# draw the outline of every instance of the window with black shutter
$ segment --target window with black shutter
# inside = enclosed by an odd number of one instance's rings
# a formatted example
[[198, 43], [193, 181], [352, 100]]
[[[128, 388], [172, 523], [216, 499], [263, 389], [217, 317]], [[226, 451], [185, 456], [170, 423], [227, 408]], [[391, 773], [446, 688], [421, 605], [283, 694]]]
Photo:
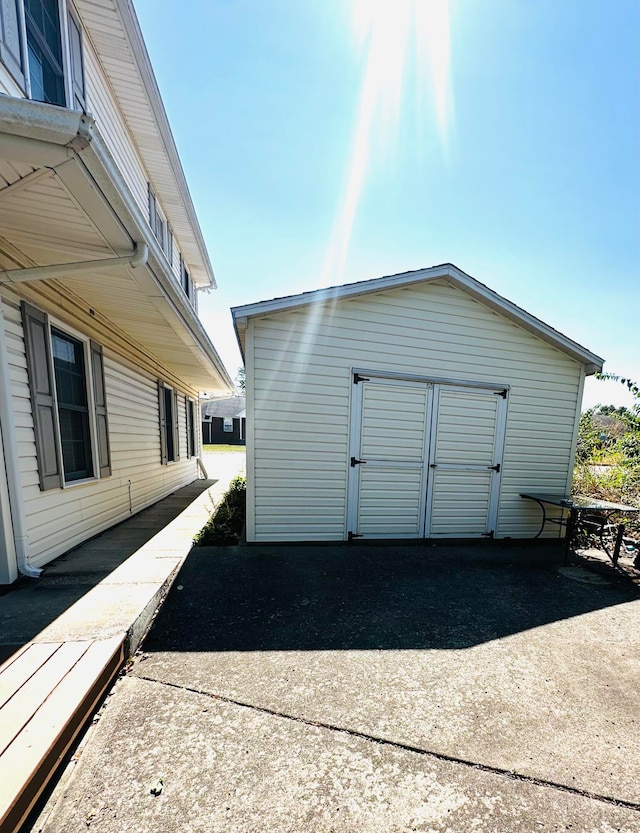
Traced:
[[[81, 340], [57, 327], [51, 327], [47, 314], [23, 301], [22, 313], [29, 383], [30, 387], [40, 488], [46, 490], [96, 476], [105, 477], [111, 474], [107, 410], [102, 349], [99, 345]], [[94, 397], [88, 396], [91, 384]]]

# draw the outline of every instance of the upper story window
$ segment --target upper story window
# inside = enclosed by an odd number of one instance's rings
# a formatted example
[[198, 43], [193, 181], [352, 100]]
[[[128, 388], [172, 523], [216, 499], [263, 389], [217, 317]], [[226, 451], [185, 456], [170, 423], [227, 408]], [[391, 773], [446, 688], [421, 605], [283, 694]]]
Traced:
[[57, 0], [25, 0], [25, 12], [29, 74], [32, 99], [62, 106], [66, 103], [63, 66], [60, 15]]
[[192, 306], [196, 309], [196, 299], [195, 286], [188, 270], [181, 256], [180, 261], [181, 282], [183, 289]]
[[0, 5], [0, 59], [27, 95], [35, 100], [81, 110], [85, 109], [85, 90], [81, 25], [72, 13], [66, 0], [1, 0]]
[[170, 265], [173, 263], [173, 235], [170, 227], [161, 210], [156, 196], [150, 184], [148, 184], [149, 206], [149, 223], [152, 230], [162, 249], [166, 255]]

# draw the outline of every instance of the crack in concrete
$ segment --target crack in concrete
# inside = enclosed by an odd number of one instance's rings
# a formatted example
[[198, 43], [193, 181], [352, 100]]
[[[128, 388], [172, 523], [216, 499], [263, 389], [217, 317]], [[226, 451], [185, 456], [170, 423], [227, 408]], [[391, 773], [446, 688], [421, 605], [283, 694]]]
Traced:
[[134, 678], [180, 690], [184, 690], [219, 701], [301, 724], [337, 732], [373, 743], [394, 748], [432, 758], [436, 760], [456, 764], [477, 770], [542, 787], [550, 788], [607, 804], [640, 811], [640, 803], [633, 802], [584, 790], [561, 783], [526, 775], [502, 768], [475, 762], [384, 738], [371, 735], [359, 731], [285, 713], [267, 707], [259, 706], [196, 688], [136, 674]]

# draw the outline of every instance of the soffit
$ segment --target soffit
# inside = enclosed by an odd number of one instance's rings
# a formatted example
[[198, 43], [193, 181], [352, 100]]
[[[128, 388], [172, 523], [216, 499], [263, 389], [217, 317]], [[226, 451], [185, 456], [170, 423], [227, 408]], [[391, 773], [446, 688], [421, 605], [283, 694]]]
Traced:
[[148, 173], [149, 178], [172, 227], [173, 232], [197, 285], [215, 285], [215, 279], [174, 141], [132, 5], [128, 0], [73, 0], [106, 74]]
[[[132, 242], [123, 231], [118, 239], [116, 226], [98, 227], [100, 214], [85, 211], [70, 188], [76, 184], [83, 171], [73, 159], [65, 162], [56, 170], [41, 168], [22, 162], [1, 160], [0, 167], [0, 261], [5, 269], [106, 259], [133, 253]], [[124, 335], [140, 350], [156, 359], [159, 367], [165, 366], [179, 379], [199, 390], [227, 392], [228, 384], [212, 363], [203, 344], [204, 334], [196, 332], [184, 322], [184, 314], [162, 289], [148, 265], [134, 269], [121, 268], [93, 274], [87, 273], [46, 283], [71, 292], [86, 315], [93, 310], [113, 325], [113, 331]], [[24, 283], [6, 284], [9, 289], [37, 297], [42, 280]], [[97, 200], [97, 194], [88, 180], [85, 190]], [[120, 247], [113, 243], [121, 239]]]

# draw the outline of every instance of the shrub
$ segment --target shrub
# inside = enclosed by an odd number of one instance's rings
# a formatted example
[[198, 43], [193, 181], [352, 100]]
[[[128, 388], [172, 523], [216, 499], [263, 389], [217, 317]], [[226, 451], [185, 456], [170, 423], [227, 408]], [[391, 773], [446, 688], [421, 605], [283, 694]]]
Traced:
[[229, 487], [217, 509], [204, 527], [193, 539], [194, 546], [238, 545], [242, 535], [245, 520], [246, 500], [246, 483], [244, 478], [236, 477], [231, 482]]

